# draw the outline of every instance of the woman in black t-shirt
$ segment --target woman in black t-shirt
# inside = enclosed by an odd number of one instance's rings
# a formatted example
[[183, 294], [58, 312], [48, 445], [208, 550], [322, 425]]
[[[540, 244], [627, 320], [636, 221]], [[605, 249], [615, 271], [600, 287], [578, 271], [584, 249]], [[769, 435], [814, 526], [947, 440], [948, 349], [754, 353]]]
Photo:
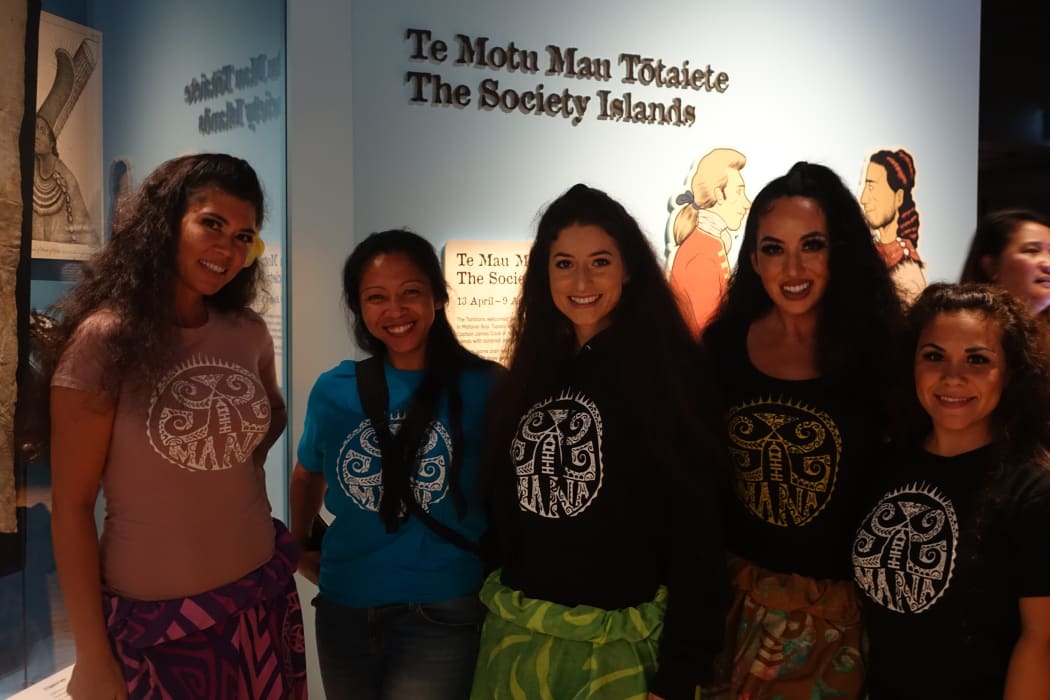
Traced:
[[1050, 357], [1041, 326], [1011, 294], [992, 286], [937, 284], [926, 289], [909, 313], [909, 364], [901, 367], [901, 375], [914, 377], [894, 409], [901, 422], [896, 448], [879, 467], [870, 490], [871, 508], [856, 534], [852, 558], [856, 580], [865, 597], [870, 645], [869, 686], [871, 700], [1050, 698], [1050, 457], [1046, 451], [1050, 441]]
[[720, 647], [728, 590], [712, 473], [723, 452], [711, 425], [700, 416], [710, 403], [710, 380], [694, 362], [697, 350], [649, 243], [626, 209], [602, 191], [579, 184], [552, 202], [541, 217], [525, 273], [513, 331], [509, 371], [491, 404], [499, 409], [490, 435], [494, 514], [502, 545], [503, 569], [490, 576], [480, 594], [489, 611], [483, 632], [472, 697], [478, 700], [526, 698], [656, 698], [692, 700], [698, 683], [707, 680]]
[[900, 302], [855, 199], [836, 174], [822, 166], [801, 162], [770, 183], [756, 196], [746, 225], [740, 258], [723, 304], [703, 338], [719, 367], [733, 467], [724, 504], [731, 579], [737, 595], [728, 620], [729, 641], [721, 681], [733, 698], [810, 698], [825, 692], [854, 699], [861, 691], [860, 616], [848, 560], [860, 480], [882, 436], [882, 369], [901, 316]]

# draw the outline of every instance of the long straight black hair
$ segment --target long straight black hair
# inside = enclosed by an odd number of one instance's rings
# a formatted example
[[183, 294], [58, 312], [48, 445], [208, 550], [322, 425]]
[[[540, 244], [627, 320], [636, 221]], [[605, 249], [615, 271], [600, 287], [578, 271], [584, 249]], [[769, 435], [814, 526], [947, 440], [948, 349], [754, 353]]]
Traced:
[[509, 372], [497, 395], [489, 452], [490, 478], [494, 487], [507, 478], [507, 454], [520, 417], [537, 401], [559, 389], [567, 368], [577, 351], [573, 324], [554, 304], [550, 287], [550, 253], [552, 245], [564, 229], [575, 224], [597, 226], [614, 240], [624, 264], [626, 279], [607, 334], [617, 373], [608, 379], [623, 387], [624, 409], [650, 439], [655, 467], [662, 473], [666, 494], [692, 494], [715, 513], [713, 490], [705, 487], [721, 469], [722, 444], [713, 417], [717, 401], [712, 391], [714, 384], [652, 248], [636, 221], [618, 201], [600, 190], [578, 183], [551, 203], [542, 214], [528, 260], [512, 329]]
[[774, 304], [750, 260], [757, 250], [759, 227], [777, 199], [793, 197], [811, 198], [819, 205], [825, 217], [830, 241], [828, 283], [821, 301], [817, 331], [817, 360], [821, 374], [848, 380], [867, 376], [875, 386], [883, 384], [879, 376], [888, 365], [894, 342], [899, 338], [903, 325], [902, 306], [888, 271], [877, 251], [860, 205], [836, 173], [822, 165], [798, 161], [786, 174], [771, 181], [755, 197], [746, 225], [738, 262], [723, 302], [705, 334], [714, 336], [730, 325], [745, 328], [771, 310]]

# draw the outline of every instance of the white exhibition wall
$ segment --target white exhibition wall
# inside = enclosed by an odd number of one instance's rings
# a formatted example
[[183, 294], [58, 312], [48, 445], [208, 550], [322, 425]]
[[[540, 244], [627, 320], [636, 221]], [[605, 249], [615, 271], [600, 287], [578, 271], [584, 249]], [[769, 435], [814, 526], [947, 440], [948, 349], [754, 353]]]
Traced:
[[[957, 276], [975, 218], [979, 55], [979, 2], [893, 0], [868, 5], [817, 0], [784, 3], [761, 0], [683, 3], [659, 0], [646, 3], [560, 2], [549, 0], [521, 3], [469, 0], [465, 2], [354, 2], [351, 38], [354, 234], [405, 224], [442, 245], [446, 239], [528, 239], [540, 207], [579, 180], [605, 190], [625, 203], [662, 252], [669, 197], [681, 192], [697, 159], [715, 147], [733, 147], [749, 158], [743, 173], [749, 196], [800, 159], [829, 165], [858, 193], [868, 155], [878, 149], [903, 147], [913, 154], [918, 170], [914, 194], [921, 218], [920, 245], [933, 279]], [[625, 83], [629, 66], [617, 60], [623, 53], [663, 60], [663, 64], [726, 73], [729, 87], [723, 92]], [[534, 91], [540, 83], [546, 96], [564, 90], [589, 101], [582, 119], [484, 108], [493, 101], [483, 90], [486, 81], [498, 81], [498, 90]], [[693, 126], [654, 125], [601, 120], [601, 90], [615, 97], [629, 91], [634, 101], [672, 103], [675, 98], [696, 110]], [[457, 35], [488, 38], [488, 49], [514, 46], [537, 53], [538, 72], [456, 64], [462, 53]], [[608, 59], [611, 80], [585, 79], [546, 74], [551, 62], [546, 46], [577, 47], [577, 57]], [[409, 71], [441, 76], [442, 82], [470, 89], [470, 103], [463, 108], [410, 103], [417, 79], [405, 83]], [[418, 44], [408, 28], [431, 31], [431, 42], [418, 41], [425, 51], [438, 39], [448, 44], [445, 61], [412, 60]], [[433, 81], [427, 81], [422, 96], [432, 98]]]

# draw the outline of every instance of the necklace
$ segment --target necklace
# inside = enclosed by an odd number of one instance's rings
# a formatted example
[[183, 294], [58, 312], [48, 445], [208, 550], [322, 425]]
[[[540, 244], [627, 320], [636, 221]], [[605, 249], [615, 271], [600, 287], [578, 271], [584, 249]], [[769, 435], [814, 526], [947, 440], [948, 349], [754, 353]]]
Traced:
[[54, 216], [65, 210], [68, 233], [73, 234], [73, 213], [67, 185], [61, 174], [56, 170], [48, 177], [39, 174], [39, 165], [37, 171], [38, 176], [34, 177], [33, 194], [33, 210], [35, 214], [42, 216]]
[[61, 214], [64, 208], [66, 216], [66, 232], [70, 238], [71, 242], [77, 242], [77, 235], [72, 218], [72, 204], [69, 198], [69, 188], [66, 184], [65, 179], [57, 169], [52, 171], [50, 175], [46, 177], [40, 173], [40, 165], [37, 164], [37, 176], [33, 178], [33, 213], [39, 216], [55, 216]]

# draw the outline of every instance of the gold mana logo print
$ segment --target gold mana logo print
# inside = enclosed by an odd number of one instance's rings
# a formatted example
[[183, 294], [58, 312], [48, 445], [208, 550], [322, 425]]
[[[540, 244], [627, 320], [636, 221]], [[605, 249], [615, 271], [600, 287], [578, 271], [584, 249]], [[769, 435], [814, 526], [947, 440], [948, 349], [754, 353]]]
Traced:
[[794, 527], [809, 524], [823, 509], [832, 498], [842, 451], [842, 440], [837, 426], [828, 414], [800, 403], [768, 398], [741, 404], [730, 409], [728, 427], [731, 445], [730, 449], [735, 465], [735, 483], [737, 496], [750, 513], [769, 524], [782, 527]]

